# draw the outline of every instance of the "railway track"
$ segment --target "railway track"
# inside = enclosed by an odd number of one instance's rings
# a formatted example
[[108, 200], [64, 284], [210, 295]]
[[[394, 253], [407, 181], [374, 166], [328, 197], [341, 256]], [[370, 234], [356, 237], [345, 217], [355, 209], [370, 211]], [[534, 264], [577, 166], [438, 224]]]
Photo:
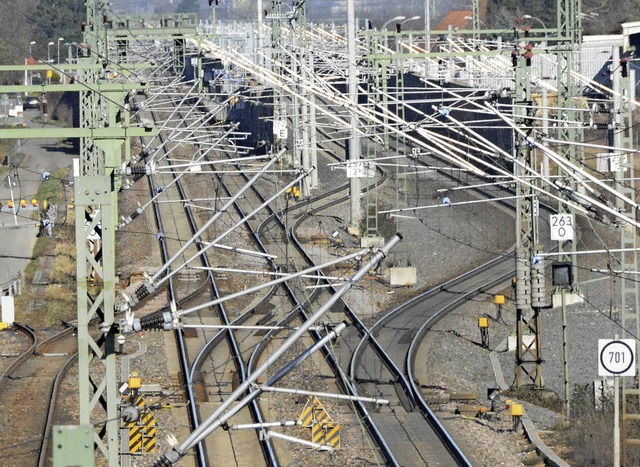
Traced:
[[[192, 430], [197, 427], [201, 414], [207, 411], [203, 406], [215, 405], [215, 398], [224, 398], [225, 388], [231, 387], [236, 374], [243, 381], [246, 367], [233, 330], [226, 330], [211, 338], [211, 333], [205, 330], [201, 334], [202, 348], [196, 348], [186, 340], [184, 331], [180, 329], [175, 332], [182, 377], [189, 409], [189, 417]], [[202, 219], [188, 203], [177, 203], [168, 205], [153, 203], [154, 218], [159, 232], [164, 234], [159, 238], [162, 260], [165, 264], [179, 251], [187, 238], [195, 235], [201, 229]], [[166, 282], [170, 301], [181, 305], [193, 305], [211, 298], [219, 298], [221, 294], [213, 274], [207, 271], [210, 267], [209, 253], [202, 254], [204, 244], [201, 237], [188, 248], [183, 250], [184, 258], [199, 255], [200, 267], [205, 269], [201, 286], [185, 297], [181, 296], [174, 280], [180, 276], [170, 277]], [[176, 172], [170, 169], [171, 175], [149, 176], [150, 197], [154, 196], [158, 186], [172, 186], [170, 196], [185, 200], [193, 198], [195, 177], [185, 177], [184, 181], [179, 179]], [[246, 433], [233, 438], [229, 435], [231, 445], [238, 444], [245, 446], [245, 452], [238, 450], [241, 456], [251, 456], [255, 461], [255, 453], [262, 451], [267, 464], [275, 457], [269, 443], [260, 443], [257, 434]], [[229, 325], [230, 321], [223, 303], [213, 309], [203, 311], [185, 321], [189, 325], [219, 322], [224, 325]], [[200, 373], [205, 361], [215, 352], [220, 360], [233, 362], [234, 370], [224, 375], [213, 370], [203, 377]], [[199, 465], [208, 465], [209, 460], [206, 454], [206, 443], [199, 443], [196, 449], [197, 461]], [[143, 325], [150, 326], [160, 318], [165, 309], [143, 319]], [[260, 421], [262, 416], [255, 404], [251, 409], [250, 420]], [[164, 148], [165, 154], [168, 154], [165, 137], [160, 134], [160, 140]], [[173, 270], [169, 267], [164, 274], [171, 275]], [[167, 165], [171, 167], [171, 159], [166, 157]], [[254, 444], [254, 448], [246, 450], [248, 444]], [[179, 228], [179, 226], [188, 226], [188, 231]], [[163, 117], [154, 114], [157, 120]], [[167, 241], [168, 237], [178, 241]], [[184, 117], [177, 111], [178, 118]], [[220, 352], [224, 352], [224, 357], [220, 357]], [[211, 393], [208, 388], [216, 388]]]
[[[51, 456], [49, 442], [51, 434], [51, 429], [55, 419], [56, 401], [60, 384], [70, 366], [77, 356], [77, 342], [71, 326], [39, 342], [35, 333], [27, 327], [16, 324], [16, 328], [29, 337], [31, 343], [0, 376], [0, 405], [5, 408], [5, 416], [20, 420], [21, 430], [12, 430], [8, 426], [3, 431], [3, 457], [10, 458], [18, 465], [34, 465], [41, 466], [48, 465]], [[25, 401], [29, 401], [28, 407]]]
[[[464, 455], [460, 452], [455, 443], [441, 426], [434, 428], [428, 426], [419, 426], [416, 430], [421, 441], [416, 442], [408, 431], [406, 437], [411, 445], [427, 445], [431, 462], [441, 462], [450, 455], [454, 464], [463, 464], [467, 463]], [[403, 465], [410, 465], [405, 462], [398, 462], [393, 453], [403, 451], [403, 459], [407, 459], [402, 448], [402, 443], [388, 443], [390, 438], [398, 439], [398, 429], [387, 429], [386, 436], [376, 427], [380, 425], [391, 426], [385, 419], [375, 423], [376, 416], [369, 415], [369, 410], [361, 403], [356, 403], [358, 411], [377, 443], [385, 461], [390, 464]], [[412, 400], [410, 382], [379, 343], [353, 310], [343, 303], [347, 320], [353, 324], [358, 331], [361, 338], [366, 337], [366, 341], [377, 348], [376, 356], [381, 362], [378, 366], [391, 368], [390, 380], [401, 380], [403, 384], [401, 391], [409, 395]], [[313, 265], [313, 260], [304, 250], [302, 243], [298, 240], [295, 234], [296, 227], [308, 216], [333, 206], [348, 199], [344, 197], [325, 202], [321, 207], [317, 205], [318, 200], [311, 201], [306, 207], [306, 213], [295, 220], [290, 236], [296, 249], [301, 254], [308, 265]], [[326, 357], [334, 369], [342, 386], [342, 390], [350, 395], [358, 395], [358, 390], [343, 376], [347, 373], [341, 368], [335, 356], [326, 351]], [[441, 442], [447, 443], [447, 450], [434, 448], [434, 444], [439, 446]], [[272, 218], [280, 220], [285, 216], [273, 213]], [[438, 421], [433, 418], [424, 420], [432, 425]], [[429, 432], [434, 432], [431, 441], [425, 434]], [[418, 461], [426, 462], [425, 454]], [[392, 395], [392, 399], [397, 398], [397, 394]], [[339, 193], [342, 189], [338, 189], [334, 192]], [[287, 250], [284, 256], [290, 255]], [[288, 290], [289, 295], [294, 291]], [[263, 230], [264, 225], [259, 229]]]
[[[324, 349], [324, 355], [338, 387], [350, 394], [375, 393], [393, 399], [392, 407], [389, 411], [393, 423], [389, 423], [389, 415], [365, 405], [356, 403], [359, 414], [377, 443], [382, 456], [388, 464], [407, 465], [415, 462], [420, 463], [449, 462], [442, 459], [451, 458], [451, 465], [468, 463], [463, 455], [430, 411], [415, 388], [414, 376], [410, 370], [412, 366], [404, 363], [410, 349], [419, 345], [411, 339], [408, 346], [406, 335], [410, 331], [408, 322], [400, 325], [405, 327], [405, 333], [401, 339], [388, 338], [385, 333], [391, 322], [406, 314], [402, 312], [394, 312], [380, 324], [369, 330], [351, 309], [344, 304], [345, 317], [356, 331], [348, 345], [359, 350], [352, 361], [340, 361], [329, 349]], [[271, 270], [300, 269], [313, 264], [311, 257], [305, 253], [302, 243], [296, 238], [295, 228], [289, 227], [290, 223], [298, 224], [305, 216], [296, 217], [295, 213], [301, 205], [308, 212], [319, 212], [347, 199], [337, 194], [345, 187], [341, 187], [319, 199], [307, 200], [297, 206], [285, 206], [271, 212], [268, 218], [261, 220], [257, 217], [246, 223], [248, 236], [261, 248], [262, 253], [285, 258], [284, 264], [269, 264]], [[257, 366], [267, 348], [266, 342], [278, 336], [279, 330], [271, 330], [261, 339], [246, 337], [236, 340], [233, 331], [218, 332], [196, 357], [189, 373], [190, 381], [184, 381], [187, 386], [199, 377], [195, 374], [205, 365], [204, 361], [216, 352], [220, 361], [235, 361], [238, 381], [244, 381], [246, 365], [240, 356], [253, 348], [246, 370], [250, 371]], [[298, 281], [293, 288], [287, 284], [281, 286], [294, 311], [278, 317], [270, 313], [256, 319], [255, 315], [260, 303], [237, 310], [230, 319], [224, 311], [218, 318], [222, 324], [259, 323], [269, 322], [277, 326], [288, 328], [306, 319], [305, 310], [325, 300], [331, 289], [325, 288], [307, 294], [305, 287], [327, 282], [318, 278]], [[256, 184], [248, 194], [233, 204], [240, 219], [253, 209], [249, 198], [253, 198], [253, 206], [264, 203]], [[231, 186], [219, 176], [219, 182], [229, 196], [240, 188], [238, 184]], [[260, 299], [265, 303], [279, 293], [274, 287]], [[232, 351], [220, 357], [219, 350], [225, 339]], [[228, 381], [216, 380], [208, 386], [225, 387]], [[265, 463], [277, 463], [277, 458], [265, 453]], [[253, 422], [261, 423], [263, 419], [257, 410], [253, 415]], [[373, 354], [367, 359], [369, 368], [359, 364], [367, 353]], [[427, 443], [446, 444], [444, 448], [425, 447]], [[210, 266], [203, 260], [202, 268], [209, 270]], [[380, 430], [380, 425], [387, 428], [387, 434]], [[187, 199], [189, 195], [182, 193], [179, 198]], [[213, 291], [212, 296], [219, 298], [219, 293]], [[198, 227], [193, 225], [191, 230], [194, 234]], [[386, 347], [395, 343], [400, 344], [393, 348]], [[397, 452], [403, 453], [401, 458], [395, 457]], [[311, 335], [317, 341], [321, 335]], [[261, 448], [269, 442], [261, 441]], [[201, 323], [208, 318], [200, 316]], [[321, 199], [334, 196], [334, 200]], [[378, 363], [370, 366], [374, 358]], [[416, 361], [414, 354], [409, 361]], [[375, 391], [369, 387], [376, 384]], [[425, 435], [429, 430], [433, 436]], [[423, 337], [426, 329], [418, 336]], [[406, 435], [399, 439], [402, 432]], [[262, 189], [274, 189], [267, 186]]]
[[[166, 229], [163, 227], [159, 227], [159, 231], [164, 232]], [[290, 297], [294, 297], [294, 295], [290, 290], [288, 293]], [[294, 305], [294, 309], [298, 308], [301, 309], [299, 302], [295, 307]], [[186, 198], [186, 195], [182, 194], [181, 197], [182, 198]], [[157, 186], [156, 182], [151, 185], [156, 186]], [[219, 381], [217, 382], [218, 386], [221, 386]], [[201, 360], [199, 357], [198, 360]], [[277, 218], [277, 216], [274, 217]], [[304, 320], [304, 315], [303, 318]]]

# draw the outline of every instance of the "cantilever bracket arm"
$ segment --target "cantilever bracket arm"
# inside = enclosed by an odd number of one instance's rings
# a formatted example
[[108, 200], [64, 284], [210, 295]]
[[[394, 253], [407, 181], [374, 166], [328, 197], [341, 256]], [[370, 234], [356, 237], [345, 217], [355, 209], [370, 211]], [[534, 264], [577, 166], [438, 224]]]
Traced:
[[68, 128], [64, 129], [58, 128], [14, 128], [0, 129], [0, 139], [47, 138], [51, 139], [70, 138], [118, 139], [123, 139], [133, 137], [145, 137], [155, 135], [157, 129], [150, 127], [139, 127], [120, 127], [116, 128], [112, 127], [104, 128]]
[[129, 82], [125, 83], [109, 83], [87, 84], [82, 83], [66, 84], [25, 85], [8, 85], [0, 86], [0, 93], [49, 92], [76, 92], [93, 91], [98, 92], [129, 91], [143, 89], [149, 89], [149, 83], [136, 83]]

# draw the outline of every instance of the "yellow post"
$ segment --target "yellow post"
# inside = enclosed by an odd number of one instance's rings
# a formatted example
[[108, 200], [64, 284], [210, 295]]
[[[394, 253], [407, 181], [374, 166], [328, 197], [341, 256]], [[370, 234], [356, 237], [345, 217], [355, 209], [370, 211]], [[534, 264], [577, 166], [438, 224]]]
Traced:
[[497, 310], [496, 321], [503, 321], [501, 316], [502, 312], [502, 305], [504, 305], [505, 301], [505, 296], [500, 294], [496, 295], [494, 295], [493, 302], [497, 306]]
[[479, 317], [478, 320], [478, 327], [480, 328], [481, 338], [481, 344], [483, 348], [488, 349], [489, 347], [489, 337], [488, 332], [489, 322], [488, 317]]
[[513, 421], [513, 431], [516, 432], [519, 430], [521, 423], [521, 418], [524, 414], [524, 405], [517, 403], [512, 403], [509, 407], [509, 411]]

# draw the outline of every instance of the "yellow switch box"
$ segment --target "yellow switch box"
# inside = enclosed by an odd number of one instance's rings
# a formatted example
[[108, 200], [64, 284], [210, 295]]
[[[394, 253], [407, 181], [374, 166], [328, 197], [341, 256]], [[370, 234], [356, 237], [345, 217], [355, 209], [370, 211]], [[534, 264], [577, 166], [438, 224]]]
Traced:
[[522, 404], [514, 403], [509, 406], [510, 415], [513, 416], [523, 416], [524, 414], [524, 408]]
[[140, 389], [141, 385], [141, 378], [137, 372], [132, 372], [128, 379], [128, 384], [129, 388], [134, 389]]

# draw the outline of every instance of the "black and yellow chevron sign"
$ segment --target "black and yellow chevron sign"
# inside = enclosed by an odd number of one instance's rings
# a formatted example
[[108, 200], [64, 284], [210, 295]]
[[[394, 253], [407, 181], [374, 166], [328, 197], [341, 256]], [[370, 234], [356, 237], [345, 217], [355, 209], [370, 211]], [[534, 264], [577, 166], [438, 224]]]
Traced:
[[157, 423], [152, 413], [148, 408], [142, 396], [138, 395], [133, 403], [141, 409], [141, 415], [138, 421], [124, 424], [124, 427], [129, 428], [129, 453], [152, 452], [156, 452], [156, 441]]
[[315, 423], [323, 423], [332, 422], [331, 418], [324, 408], [321, 402], [317, 398], [316, 396], [308, 396], [308, 400], [297, 422], [299, 426], [310, 427]]
[[137, 426], [133, 426], [129, 428], [129, 453], [137, 453], [141, 451], [142, 442], [142, 438], [141, 427]]
[[315, 423], [312, 427], [312, 442], [323, 445], [326, 445], [336, 449], [340, 448], [340, 423], [327, 422], [329, 423]]

